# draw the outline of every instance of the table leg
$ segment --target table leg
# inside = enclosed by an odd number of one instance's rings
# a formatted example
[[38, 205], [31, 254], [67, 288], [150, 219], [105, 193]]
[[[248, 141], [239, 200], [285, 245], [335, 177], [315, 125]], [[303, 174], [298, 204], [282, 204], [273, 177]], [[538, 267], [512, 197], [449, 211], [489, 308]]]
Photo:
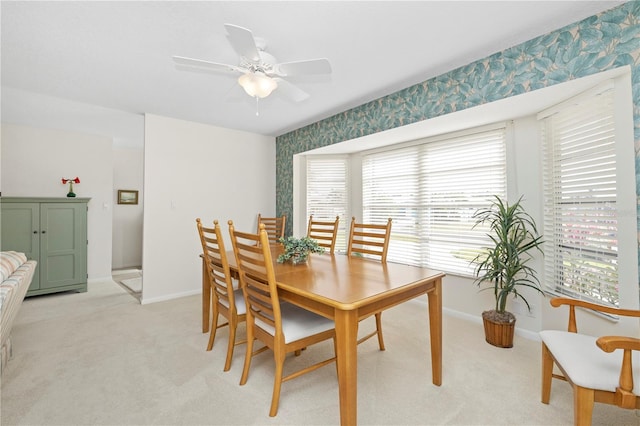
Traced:
[[442, 382], [442, 281], [439, 277], [435, 282], [435, 287], [433, 291], [428, 292], [429, 315], [431, 348], [432, 372], [432, 381], [434, 385], [440, 386]]
[[351, 310], [346, 311], [340, 310], [336, 310], [335, 316], [336, 336], [336, 351], [339, 387], [340, 409], [340, 417], [341, 425], [357, 425], [357, 340], [358, 322], [357, 311]]
[[208, 273], [206, 267], [206, 262], [204, 258], [202, 260], [202, 332], [205, 333], [209, 332], [210, 322], [211, 296], [211, 286], [210, 286]]

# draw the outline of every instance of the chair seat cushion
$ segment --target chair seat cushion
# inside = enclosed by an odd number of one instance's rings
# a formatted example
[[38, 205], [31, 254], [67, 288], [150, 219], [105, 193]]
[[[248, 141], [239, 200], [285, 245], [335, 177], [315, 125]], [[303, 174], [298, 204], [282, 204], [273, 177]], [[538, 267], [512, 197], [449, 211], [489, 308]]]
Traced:
[[[596, 344], [596, 337], [581, 334], [555, 330], [545, 330], [540, 333], [541, 339], [553, 355], [557, 362], [566, 373], [571, 382], [579, 386], [592, 389], [614, 392], [619, 385], [619, 381], [623, 350], [616, 350], [611, 353], [604, 352]], [[632, 357], [634, 384], [634, 393], [638, 396], [640, 388], [640, 354], [634, 350]]]
[[[282, 326], [285, 344], [335, 328], [334, 321], [333, 321], [290, 303], [281, 303], [281, 309]], [[273, 327], [256, 318], [254, 323], [271, 335], [275, 335], [275, 331]]]
[[[237, 315], [241, 315], [246, 314], [246, 307], [243, 293], [241, 289], [235, 289], [234, 292], [234, 299], [236, 307], [236, 311]], [[227, 301], [223, 299], [219, 299], [219, 302], [226, 307], [229, 308], [229, 305]]]
[[236, 307], [236, 311], [238, 315], [242, 315], [246, 314], [246, 306], [242, 289], [238, 289], [234, 290], [234, 298]]

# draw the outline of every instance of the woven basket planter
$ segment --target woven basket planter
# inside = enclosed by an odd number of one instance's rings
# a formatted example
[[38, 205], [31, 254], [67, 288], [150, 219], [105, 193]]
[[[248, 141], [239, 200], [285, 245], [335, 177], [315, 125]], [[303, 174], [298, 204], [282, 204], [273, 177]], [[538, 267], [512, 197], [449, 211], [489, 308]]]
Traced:
[[515, 326], [515, 318], [510, 322], [499, 322], [492, 320], [489, 316], [491, 311], [486, 311], [482, 313], [485, 333], [485, 338], [488, 343], [494, 346], [504, 348], [509, 348], [513, 347], [513, 342]]

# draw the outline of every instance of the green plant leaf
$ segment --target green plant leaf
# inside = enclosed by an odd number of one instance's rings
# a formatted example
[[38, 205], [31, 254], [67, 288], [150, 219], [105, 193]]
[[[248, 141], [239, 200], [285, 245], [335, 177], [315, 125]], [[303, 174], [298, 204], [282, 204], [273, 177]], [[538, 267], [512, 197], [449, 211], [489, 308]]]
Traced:
[[493, 289], [495, 298], [495, 309], [499, 312], [505, 312], [508, 295], [513, 294], [515, 298], [521, 298], [529, 309], [529, 302], [518, 292], [518, 288], [532, 288], [544, 295], [535, 270], [527, 264], [533, 258], [531, 252], [535, 249], [542, 253], [541, 247], [544, 242], [537, 230], [534, 219], [524, 210], [521, 203], [522, 197], [512, 205], [495, 196], [490, 206], [478, 209], [472, 217], [476, 220], [474, 227], [480, 225], [488, 226], [489, 230], [488, 236], [494, 245], [484, 248], [472, 261], [475, 265], [476, 285], [482, 289], [483, 284], [488, 289]]
[[324, 247], [319, 246], [316, 240], [307, 237], [298, 238], [291, 236], [284, 238], [279, 238], [278, 242], [282, 243], [284, 248], [284, 253], [278, 256], [277, 261], [279, 263], [283, 263], [289, 260], [291, 260], [294, 264], [303, 262], [307, 260], [309, 253], [324, 253]]

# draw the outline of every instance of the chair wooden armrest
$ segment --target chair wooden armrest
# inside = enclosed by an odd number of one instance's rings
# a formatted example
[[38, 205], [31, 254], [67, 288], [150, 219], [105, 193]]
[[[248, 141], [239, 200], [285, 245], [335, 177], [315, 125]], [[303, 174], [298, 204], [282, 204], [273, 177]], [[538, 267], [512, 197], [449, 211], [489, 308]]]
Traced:
[[640, 339], [631, 337], [623, 336], [603, 336], [597, 339], [597, 345], [604, 351], [610, 353], [617, 349], [630, 350], [636, 350], [640, 351]]
[[640, 339], [623, 336], [604, 336], [597, 339], [596, 345], [606, 352], [612, 352], [617, 349], [623, 349], [623, 358], [620, 373], [619, 385], [616, 389], [615, 398], [615, 404], [623, 408], [632, 409], [637, 407], [638, 403], [637, 397], [633, 392], [634, 385], [633, 374], [633, 369], [631, 351], [636, 350], [640, 350]]
[[579, 307], [618, 316], [640, 317], [640, 311], [636, 310], [623, 309], [606, 306], [582, 300], [578, 300], [569, 298], [558, 297], [550, 299], [550, 304], [554, 307], [558, 307], [564, 305], [569, 305], [569, 313], [568, 332], [577, 332], [577, 328], [575, 314], [575, 307]]

